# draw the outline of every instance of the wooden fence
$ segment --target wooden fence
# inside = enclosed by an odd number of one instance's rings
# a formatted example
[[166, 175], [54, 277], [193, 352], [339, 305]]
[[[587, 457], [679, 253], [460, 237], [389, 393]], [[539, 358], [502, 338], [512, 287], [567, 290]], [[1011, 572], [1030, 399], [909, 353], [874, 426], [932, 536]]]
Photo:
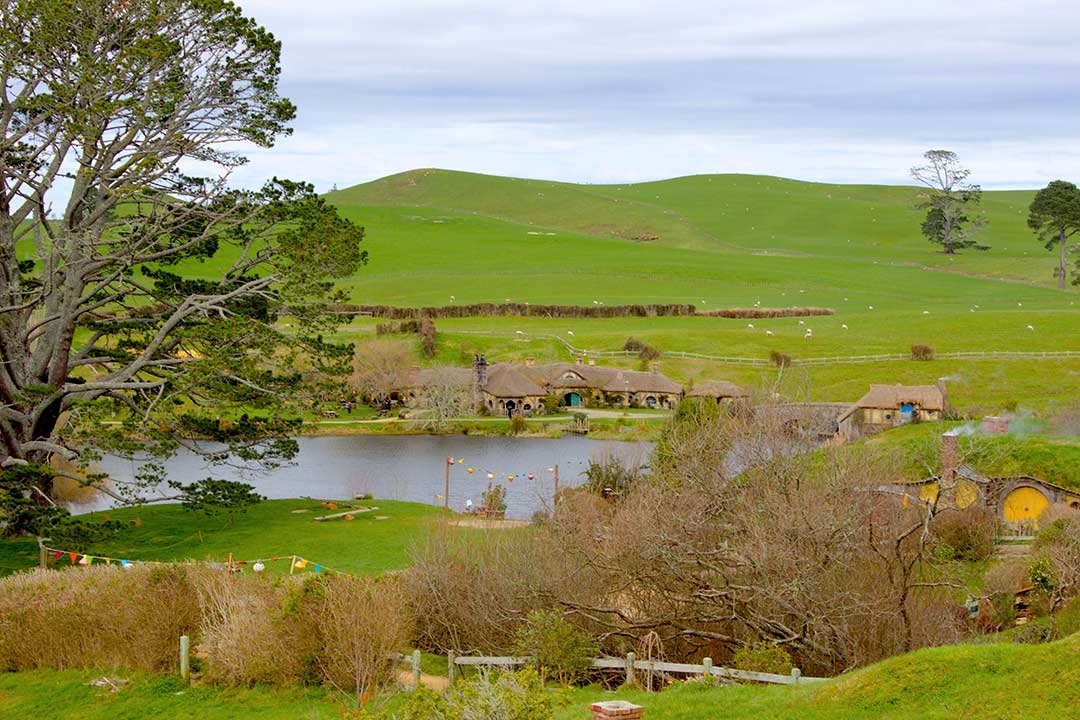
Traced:
[[[633, 684], [636, 670], [654, 674], [708, 675], [734, 681], [789, 685], [805, 682], [820, 682], [827, 678], [803, 677], [799, 668], [793, 668], [790, 674], [764, 673], [714, 666], [710, 657], [704, 658], [701, 664], [675, 663], [636, 659], [635, 653], [629, 652], [625, 658], [615, 657], [593, 658], [590, 668], [621, 670], [625, 673], [625, 683]], [[457, 666], [498, 667], [513, 667], [533, 662], [531, 657], [489, 656], [459, 656], [451, 652], [448, 656], [448, 673], [450, 684], [454, 683]]]
[[[1019, 359], [1080, 359], [1080, 351], [1058, 350], [1054, 351], [962, 351], [935, 353], [933, 358], [938, 360]], [[888, 362], [912, 360], [911, 353], [888, 353], [883, 354], [798, 358], [793, 359], [793, 364], [807, 366]], [[773, 361], [763, 358], [721, 356], [695, 352], [664, 350], [661, 357], [685, 359], [694, 359], [733, 365], [768, 366]], [[576, 357], [591, 358], [637, 357], [639, 352], [624, 350], [593, 350], [576, 347], [560, 336], [549, 334], [530, 334], [531, 337], [552, 339], [561, 343], [570, 354]], [[500, 336], [509, 336], [506, 332], [458, 330], [454, 333]]]

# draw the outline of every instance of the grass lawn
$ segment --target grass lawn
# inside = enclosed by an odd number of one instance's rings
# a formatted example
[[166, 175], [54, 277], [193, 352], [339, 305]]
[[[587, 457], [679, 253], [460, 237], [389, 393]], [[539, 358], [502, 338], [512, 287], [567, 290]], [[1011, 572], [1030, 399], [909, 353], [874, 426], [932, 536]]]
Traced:
[[[118, 559], [170, 562], [188, 560], [226, 561], [230, 553], [238, 560], [278, 557], [279, 561], [266, 563], [268, 571], [289, 572], [288, 558], [295, 554], [309, 560], [308, 571], [317, 563], [328, 569], [360, 574], [374, 574], [408, 567], [410, 546], [431, 527], [442, 520], [442, 509], [409, 502], [379, 500], [356, 502], [378, 509], [354, 514], [354, 521], [336, 520], [314, 522], [312, 517], [345, 511], [345, 501], [338, 510], [327, 510], [317, 502], [299, 499], [265, 501], [242, 513], [209, 516], [184, 510], [180, 505], [171, 504], [111, 510], [86, 516], [92, 519], [111, 519], [129, 524], [117, 537], [85, 547], [60, 547], [64, 550]], [[34, 540], [19, 539], [0, 541], [0, 571], [5, 573], [38, 566], [38, 550]], [[65, 566], [71, 563], [66, 556], [49, 562]]]
[[[801, 720], [923, 720], [1030, 720], [1075, 718], [1080, 701], [1080, 637], [1075, 635], [1055, 643], [1037, 646], [1002, 643], [928, 649], [894, 658], [824, 683], [794, 687], [727, 686], [713, 687], [695, 682], [677, 683], [660, 694], [629, 690], [613, 692], [594, 687], [573, 689], [568, 703], [556, 711], [556, 720], [581, 720], [588, 717], [588, 704], [602, 700], [621, 699], [645, 706], [648, 720], [695, 720], [702, 718]], [[0, 717], [45, 720], [64, 718], [85, 720], [153, 717], [168, 720], [184, 718], [263, 718], [344, 718], [325, 690], [252, 688], [240, 689], [188, 688], [171, 679], [125, 673], [108, 673], [132, 680], [118, 692], [87, 686], [88, 681], [106, 673], [83, 671], [38, 671], [0, 675]]]

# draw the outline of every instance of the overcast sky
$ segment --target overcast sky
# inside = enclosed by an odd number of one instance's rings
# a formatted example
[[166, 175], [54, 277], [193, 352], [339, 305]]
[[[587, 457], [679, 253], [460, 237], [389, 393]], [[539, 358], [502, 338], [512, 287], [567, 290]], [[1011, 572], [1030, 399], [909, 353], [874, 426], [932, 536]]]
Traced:
[[300, 107], [294, 134], [269, 151], [249, 152], [252, 161], [236, 178], [252, 185], [273, 174], [312, 181], [321, 192], [421, 166], [577, 182], [629, 182], [700, 173], [746, 172], [834, 182], [904, 183], [926, 149], [953, 149], [983, 187], [1039, 187], [1056, 178], [1080, 181], [1080, 3], [1070, 0], [600, 0], [239, 0], [240, 5], [283, 42], [282, 92]]

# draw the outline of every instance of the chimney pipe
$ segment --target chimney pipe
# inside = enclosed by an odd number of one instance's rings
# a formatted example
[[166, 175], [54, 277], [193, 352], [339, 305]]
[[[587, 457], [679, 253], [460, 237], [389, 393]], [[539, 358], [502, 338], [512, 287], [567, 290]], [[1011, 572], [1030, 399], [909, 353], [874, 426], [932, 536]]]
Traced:
[[958, 436], [954, 434], [944, 434], [941, 439], [941, 479], [943, 483], [952, 482], [956, 478], [958, 467], [959, 457], [958, 442]]

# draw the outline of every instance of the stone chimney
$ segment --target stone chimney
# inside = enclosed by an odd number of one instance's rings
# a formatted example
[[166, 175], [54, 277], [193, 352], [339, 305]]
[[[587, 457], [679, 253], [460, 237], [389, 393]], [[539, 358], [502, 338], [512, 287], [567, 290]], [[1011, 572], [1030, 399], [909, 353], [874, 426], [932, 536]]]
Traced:
[[955, 480], [957, 473], [959, 460], [958, 435], [949, 433], [942, 435], [941, 442], [941, 479], [943, 483]]
[[583, 365], [584, 363], [584, 358], [578, 355], [575, 359], [577, 365]]
[[658, 375], [659, 373], [659, 367], [658, 363], [652, 363], [651, 366], [651, 371], [653, 375]]
[[488, 364], [484, 356], [479, 354], [474, 356], [474, 360], [473, 367], [477, 393], [479, 393], [486, 385], [488, 377]]

